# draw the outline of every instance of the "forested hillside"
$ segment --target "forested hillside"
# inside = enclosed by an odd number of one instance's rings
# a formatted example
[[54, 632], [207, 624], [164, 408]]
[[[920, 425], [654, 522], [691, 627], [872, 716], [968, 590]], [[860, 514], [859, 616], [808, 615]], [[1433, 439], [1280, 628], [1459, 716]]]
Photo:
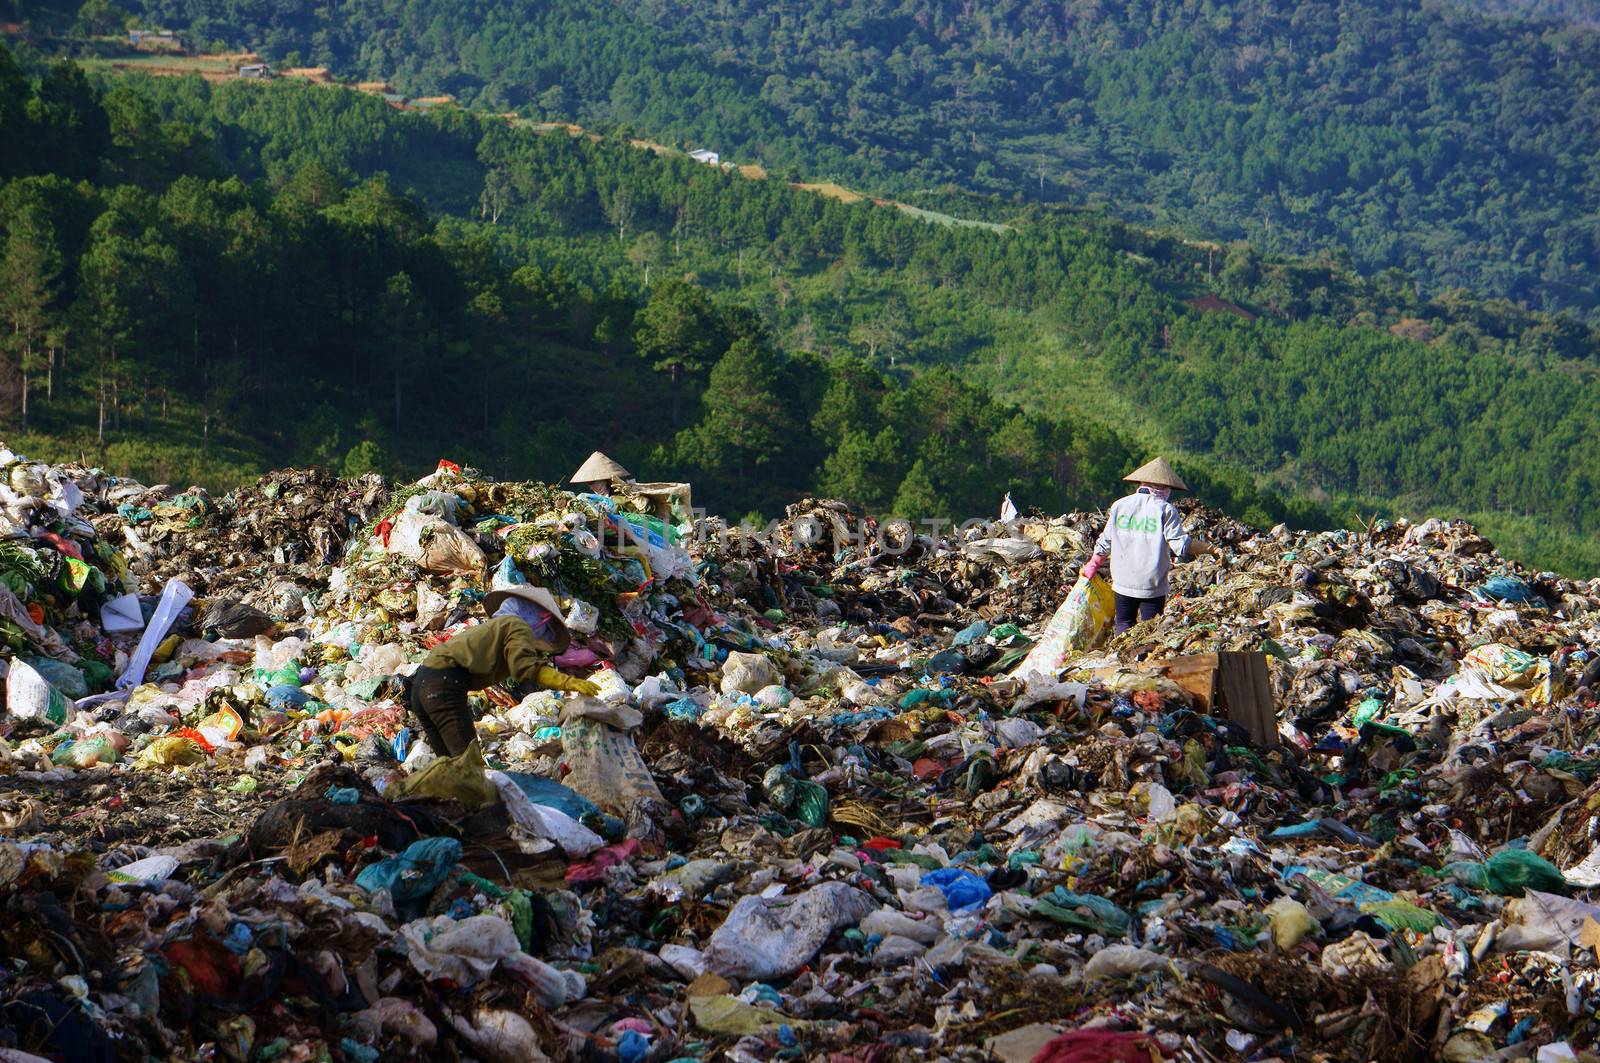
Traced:
[[[1094, 426], [1073, 427], [1001, 405], [950, 371], [928, 371], [903, 384], [854, 361], [781, 351], [764, 316], [680, 279], [628, 284], [598, 256], [579, 280], [531, 242], [499, 240], [492, 224], [440, 223], [388, 178], [355, 179], [343, 165], [408, 154], [437, 179], [430, 157], [465, 177], [476, 146], [486, 154], [526, 150], [571, 182], [551, 181], [565, 208], [548, 223], [599, 249], [616, 239], [612, 221], [637, 189], [639, 228], [658, 221], [643, 186], [688, 178], [688, 165], [655, 166], [634, 149], [544, 141], [463, 115], [436, 121], [400, 115], [373, 99], [297, 86], [227, 86], [213, 94], [203, 82], [121, 81], [102, 94], [67, 64], [29, 82], [0, 50], [0, 320], [0, 390], [7, 442], [30, 453], [95, 457], [147, 476], [228, 482], [269, 464], [313, 461], [356, 472], [375, 466], [417, 472], [441, 454], [511, 475], [560, 479], [593, 447], [603, 446], [647, 476], [692, 475], [703, 499], [725, 512], [769, 512], [813, 488], [859, 494], [886, 512], [934, 515], [988, 511], [1004, 488], [1054, 509], [1106, 493], [1132, 452]], [[292, 142], [273, 182], [243, 180]], [[769, 185], [775, 197], [819, 201]]]
[[[102, 94], [68, 66], [29, 82], [8, 69], [0, 112], [0, 215], [8, 289], [7, 434], [17, 439], [26, 391], [35, 447], [82, 447], [178, 476], [296, 459], [420, 469], [441, 452], [518, 475], [557, 476], [593, 445], [605, 446], [645, 475], [689, 475], [718, 509], [768, 511], [809, 489], [858, 498], [885, 512], [987, 512], [1002, 489], [1048, 508], [1105, 499], [1135, 453], [1179, 443], [1202, 495], [1254, 520], [1321, 521], [1335, 508], [1377, 497], [1388, 512], [1477, 511], [1518, 530], [1538, 556], [1572, 566], [1590, 562], [1600, 513], [1580, 459], [1600, 427], [1594, 334], [1566, 320], [1458, 298], [1430, 301], [1395, 277], [1365, 283], [1334, 261], [1287, 261], [1237, 248], [1225, 254], [1112, 222], [1019, 206], [1003, 231], [941, 225], [864, 202], [852, 204], [599, 138], [541, 135], [467, 112], [400, 113], [371, 96], [301, 85], [117, 79]], [[79, 138], [50, 156], [15, 148], [55, 137]]]
[[640, 3], [431, 0], [128, 0], [144, 19], [293, 62], [324, 64], [343, 76], [390, 79], [403, 93], [453, 93], [466, 103], [597, 125], [629, 124], [642, 134], [716, 149], [728, 156], [905, 194], [953, 183], [979, 191], [1106, 206], [1120, 215], [1304, 254], [1345, 247], [1363, 271], [1402, 268], [1436, 292], [1457, 286], [1592, 317], [1600, 305], [1600, 70], [1600, 34], [1582, 20], [1583, 5], [1480, 0], [1478, 4], [1352, 0], [1337, 4], [1285, 4], [1270, 0], [1160, 0], [985, 3], [774, 0], [644, 0]]
[[1600, 27], [1600, 0], [1454, 0], [1470, 10], [1498, 16], [1539, 20], [1591, 27]]

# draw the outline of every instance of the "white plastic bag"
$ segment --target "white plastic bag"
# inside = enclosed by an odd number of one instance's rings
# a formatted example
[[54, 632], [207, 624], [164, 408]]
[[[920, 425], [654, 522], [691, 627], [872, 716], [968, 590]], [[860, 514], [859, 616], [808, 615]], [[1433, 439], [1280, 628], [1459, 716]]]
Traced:
[[704, 954], [709, 967], [726, 978], [767, 981], [788, 976], [810, 961], [833, 932], [855, 925], [880, 905], [869, 894], [840, 882], [823, 882], [795, 897], [746, 896], [737, 902], [722, 925], [712, 935]]
[[598, 629], [600, 614], [597, 607], [586, 601], [574, 598], [571, 602], [563, 623], [572, 634], [580, 636], [592, 635]]
[[775, 665], [766, 657], [756, 653], [736, 652], [730, 653], [723, 667], [720, 689], [724, 694], [740, 692], [753, 695], [765, 687], [781, 683], [783, 678]]
[[555, 842], [569, 858], [581, 858], [604, 846], [603, 838], [560, 810], [533, 802], [513, 779], [499, 770], [489, 770], [485, 774], [499, 792], [508, 812], [516, 825], [531, 836]]
[[20, 658], [13, 661], [7, 678], [6, 709], [11, 718], [18, 721], [33, 721], [59, 726], [66, 723], [69, 701], [47, 681], [38, 670]]
[[514, 929], [509, 922], [497, 915], [481, 914], [457, 921], [447, 916], [419, 919], [400, 927], [400, 935], [406, 944], [411, 965], [429, 981], [448, 978], [462, 985], [469, 985], [490, 975], [500, 961], [521, 951]]
[[481, 549], [466, 533], [442, 518], [418, 512], [408, 508], [397, 517], [391, 531], [386, 551], [411, 559], [426, 571], [443, 574], [454, 572], [480, 573], [486, 565], [486, 559]]
[[134, 861], [108, 872], [107, 878], [114, 882], [122, 884], [152, 886], [157, 885], [167, 880], [178, 870], [180, 863], [178, 859], [171, 856], [156, 855]]

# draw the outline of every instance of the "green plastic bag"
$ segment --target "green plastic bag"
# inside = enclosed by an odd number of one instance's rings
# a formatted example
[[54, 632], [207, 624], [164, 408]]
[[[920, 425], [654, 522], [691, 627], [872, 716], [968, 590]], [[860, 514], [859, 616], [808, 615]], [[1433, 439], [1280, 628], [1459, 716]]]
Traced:
[[1567, 893], [1567, 884], [1559, 869], [1536, 854], [1525, 850], [1509, 849], [1496, 853], [1485, 862], [1459, 861], [1447, 864], [1443, 870], [1463, 885], [1509, 897], [1522, 897], [1526, 887], [1546, 893]]
[[827, 790], [820, 784], [807, 780], [796, 780], [795, 785], [796, 793], [793, 813], [810, 827], [821, 827], [827, 823], [829, 815], [829, 796]]
[[[1032, 913], [1051, 919], [1061, 925], [1098, 933], [1107, 937], [1124, 937], [1132, 923], [1131, 915], [1111, 901], [1099, 896], [1079, 894], [1057, 887], [1053, 892], [1037, 899]], [[1090, 914], [1086, 915], [1078, 909], [1087, 909]]]
[[1406, 930], [1426, 934], [1443, 921], [1436, 913], [1399, 899], [1379, 902], [1371, 902], [1360, 905], [1359, 910], [1374, 917], [1383, 927], [1390, 931]]

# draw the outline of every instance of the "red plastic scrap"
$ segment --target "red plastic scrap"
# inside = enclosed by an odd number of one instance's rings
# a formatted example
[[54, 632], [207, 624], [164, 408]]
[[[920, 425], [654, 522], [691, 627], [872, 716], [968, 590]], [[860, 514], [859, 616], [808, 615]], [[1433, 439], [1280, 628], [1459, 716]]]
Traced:
[[181, 737], [189, 739], [208, 755], [215, 755], [215, 746], [199, 731], [189, 727], [183, 727], [171, 732], [171, 737]]
[[230, 986], [236, 985], [240, 976], [238, 958], [221, 944], [206, 938], [193, 938], [171, 942], [162, 949], [162, 954], [169, 963], [185, 972], [192, 987], [198, 992], [213, 998], [225, 999]]
[[597, 850], [585, 861], [573, 864], [568, 869], [565, 876], [565, 882], [572, 885], [597, 883], [603, 880], [605, 870], [632, 860], [641, 851], [638, 839], [629, 838], [622, 842]]
[[1168, 1057], [1167, 1051], [1153, 1036], [1143, 1033], [1094, 1029], [1070, 1031], [1054, 1038], [1037, 1052], [1030, 1063], [1156, 1063]]
[[45, 532], [37, 537], [52, 546], [60, 553], [78, 560], [84, 560], [81, 546], [53, 532]]
[[460, 465], [446, 459], [441, 458], [438, 463], [436, 471], [450, 473], [456, 475], [460, 475], [462, 470]]

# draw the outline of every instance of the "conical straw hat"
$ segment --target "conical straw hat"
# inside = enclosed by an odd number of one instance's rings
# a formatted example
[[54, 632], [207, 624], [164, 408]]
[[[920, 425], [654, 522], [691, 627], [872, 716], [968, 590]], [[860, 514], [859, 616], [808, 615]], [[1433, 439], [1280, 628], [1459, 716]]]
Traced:
[[559, 602], [549, 590], [540, 586], [521, 584], [492, 591], [483, 598], [484, 612], [492, 619], [506, 598], [517, 597], [528, 601], [544, 609], [553, 616], [555, 641], [551, 652], [558, 654], [564, 652], [570, 643], [571, 637], [563, 618]]
[[1166, 487], [1176, 490], [1187, 490], [1187, 486], [1164, 459], [1158, 457], [1124, 477], [1125, 481]]
[[586, 483], [626, 478], [632, 475], [619, 464], [599, 451], [595, 451], [572, 476], [570, 483]]

